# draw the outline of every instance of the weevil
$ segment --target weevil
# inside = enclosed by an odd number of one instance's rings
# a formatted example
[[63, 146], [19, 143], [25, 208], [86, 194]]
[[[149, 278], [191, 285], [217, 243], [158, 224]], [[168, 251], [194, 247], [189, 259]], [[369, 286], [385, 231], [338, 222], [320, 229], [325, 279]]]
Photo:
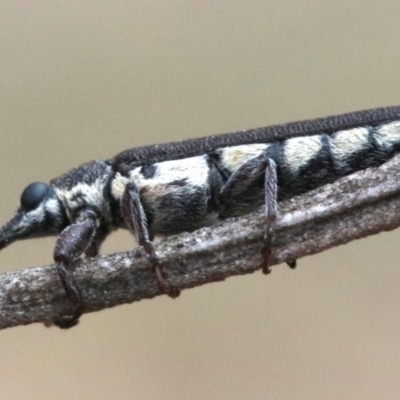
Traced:
[[[268, 256], [271, 249], [275, 223], [278, 213], [278, 202], [332, 182], [340, 177], [362, 169], [379, 166], [400, 151], [400, 107], [387, 107], [233, 133], [136, 148], [125, 151], [108, 160], [95, 160], [84, 164], [47, 183], [33, 182], [23, 190], [18, 208], [13, 218], [0, 229], [0, 250], [16, 240], [53, 235], [58, 235], [54, 252], [54, 259], [61, 283], [71, 304], [71, 314], [61, 316], [53, 323], [61, 328], [69, 328], [76, 325], [85, 307], [84, 296], [68, 268], [83, 254], [90, 257], [98, 255], [102, 243], [110, 232], [119, 228], [129, 229], [149, 256], [155, 272], [155, 280], [161, 289], [172, 297], [179, 295], [179, 289], [167, 283], [168, 279], [152, 243], [155, 235], [168, 235], [212, 225], [222, 219], [246, 214], [261, 206], [265, 206], [265, 238], [263, 271], [268, 272]], [[290, 266], [294, 266], [294, 260], [287, 260]]]

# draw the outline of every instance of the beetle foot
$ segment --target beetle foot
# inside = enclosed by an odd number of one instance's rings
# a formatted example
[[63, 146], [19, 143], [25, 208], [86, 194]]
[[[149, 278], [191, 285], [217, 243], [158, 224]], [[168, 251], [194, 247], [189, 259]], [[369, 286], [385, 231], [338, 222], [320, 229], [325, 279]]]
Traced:
[[261, 250], [262, 258], [263, 256], [263, 261], [261, 267], [263, 273], [266, 274], [266, 275], [271, 273], [271, 269], [269, 266], [269, 258], [271, 254], [271, 251], [269, 247], [265, 247], [265, 248]]
[[157, 283], [161, 292], [166, 293], [169, 297], [173, 298], [173, 299], [178, 297], [179, 296], [181, 291], [177, 288], [166, 283], [165, 279], [162, 275], [162, 267], [158, 265], [157, 264], [154, 268], [155, 276], [156, 274]]
[[62, 285], [66, 293], [68, 301], [73, 305], [70, 315], [65, 315], [61, 316], [53, 321], [54, 325], [62, 329], [68, 329], [72, 327], [77, 325], [82, 314], [84, 308], [83, 297], [81, 292], [75, 281], [63, 262], [59, 262], [57, 265], [57, 271], [59, 275]]
[[297, 265], [297, 260], [295, 259], [296, 260], [287, 261], [286, 263], [291, 269], [295, 269]]

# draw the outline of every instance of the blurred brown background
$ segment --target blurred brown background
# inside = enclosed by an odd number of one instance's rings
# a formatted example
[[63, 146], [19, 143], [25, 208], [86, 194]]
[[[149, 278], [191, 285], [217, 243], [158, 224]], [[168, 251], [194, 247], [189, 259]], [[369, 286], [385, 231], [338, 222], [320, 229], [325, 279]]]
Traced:
[[[83, 162], [96, 158], [105, 158], [129, 147], [225, 132], [400, 103], [400, 50], [399, 3], [393, 0], [371, 1], [191, 1], [0, 1], [0, 141], [1, 223], [11, 216], [24, 186], [37, 179], [46, 181]], [[0, 331], [0, 398], [9, 399], [256, 399], [397, 399], [400, 391], [399, 367], [400, 293], [400, 232], [390, 232], [302, 260], [295, 272], [281, 265], [268, 278], [259, 273], [183, 292], [177, 301], [164, 297], [85, 316], [78, 327], [67, 332], [37, 324]], [[18, 242], [0, 253], [0, 269], [4, 271], [51, 263], [54, 239]], [[118, 232], [105, 243], [103, 253], [132, 248], [132, 239], [127, 232]]]

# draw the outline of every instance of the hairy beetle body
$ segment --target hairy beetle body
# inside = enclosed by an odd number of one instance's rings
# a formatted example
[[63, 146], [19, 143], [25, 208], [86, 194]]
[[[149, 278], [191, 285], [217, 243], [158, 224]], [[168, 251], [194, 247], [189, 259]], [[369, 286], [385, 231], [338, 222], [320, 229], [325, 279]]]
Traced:
[[63, 328], [75, 325], [84, 309], [84, 299], [68, 268], [83, 252], [90, 256], [97, 256], [102, 242], [113, 229], [124, 228], [134, 233], [154, 264], [159, 287], [175, 297], [179, 292], [166, 284], [160, 270], [161, 264], [151, 242], [155, 235], [168, 235], [211, 225], [224, 218], [243, 215], [252, 211], [261, 205], [265, 206], [266, 245], [264, 272], [268, 271], [268, 254], [277, 214], [277, 201], [292, 197], [333, 181], [356, 170], [378, 166], [400, 151], [400, 107], [391, 107], [243, 132], [128, 150], [109, 160], [96, 160], [82, 165], [51, 181], [49, 185], [37, 182], [30, 185], [22, 193], [20, 205], [14, 217], [0, 229], [0, 249], [18, 239], [59, 234], [55, 248], [54, 256], [62, 284], [73, 304], [72, 315], [62, 317], [54, 323]]

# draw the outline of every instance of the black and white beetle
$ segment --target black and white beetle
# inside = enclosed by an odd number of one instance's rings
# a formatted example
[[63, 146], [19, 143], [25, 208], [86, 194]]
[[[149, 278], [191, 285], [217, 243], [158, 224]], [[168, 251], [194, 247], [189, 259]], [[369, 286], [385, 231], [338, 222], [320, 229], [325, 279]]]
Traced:
[[15, 240], [59, 234], [53, 255], [61, 281], [73, 308], [70, 315], [62, 316], [53, 323], [64, 329], [76, 325], [84, 309], [83, 297], [68, 268], [83, 252], [88, 256], [97, 256], [102, 242], [113, 229], [126, 228], [135, 234], [152, 261], [159, 286], [173, 297], [179, 294], [179, 290], [166, 285], [161, 273], [161, 264], [151, 242], [156, 234], [168, 235], [211, 225], [224, 218], [243, 215], [264, 204], [266, 212], [265, 259], [264, 272], [268, 270], [268, 255], [277, 213], [277, 202], [300, 194], [358, 170], [380, 165], [400, 151], [400, 107], [388, 107], [216, 136], [137, 148], [125, 151], [108, 160], [95, 160], [82, 165], [53, 180], [48, 184], [37, 182], [28, 185], [22, 193], [19, 207], [14, 217], [0, 229], [0, 250]]

